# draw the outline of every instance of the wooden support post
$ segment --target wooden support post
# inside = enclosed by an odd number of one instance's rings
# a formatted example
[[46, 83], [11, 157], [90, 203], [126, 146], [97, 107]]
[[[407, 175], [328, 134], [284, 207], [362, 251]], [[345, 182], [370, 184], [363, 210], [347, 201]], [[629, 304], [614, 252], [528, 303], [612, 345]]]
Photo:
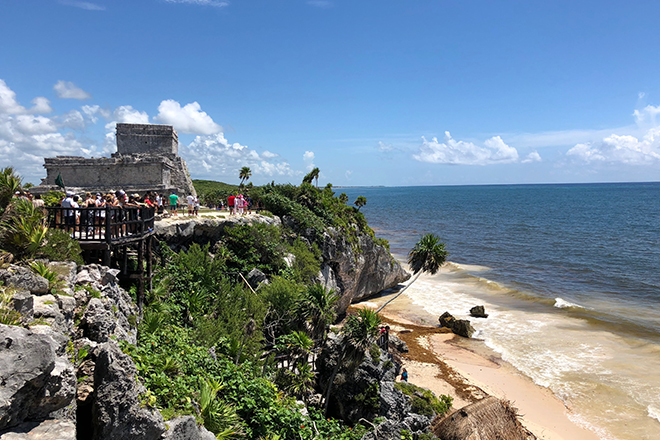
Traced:
[[139, 276], [138, 281], [138, 308], [140, 317], [142, 317], [144, 301], [144, 240], [141, 239], [137, 244], [138, 248], [137, 257], [137, 271]]
[[147, 267], [148, 287], [150, 294], [153, 288], [152, 275], [153, 268], [152, 265], [152, 261], [153, 257], [152, 252], [152, 238], [150, 235], [146, 240], [146, 249]]
[[126, 245], [125, 245], [121, 247], [122, 255], [122, 265], [121, 269], [123, 275], [128, 275], [128, 250]]

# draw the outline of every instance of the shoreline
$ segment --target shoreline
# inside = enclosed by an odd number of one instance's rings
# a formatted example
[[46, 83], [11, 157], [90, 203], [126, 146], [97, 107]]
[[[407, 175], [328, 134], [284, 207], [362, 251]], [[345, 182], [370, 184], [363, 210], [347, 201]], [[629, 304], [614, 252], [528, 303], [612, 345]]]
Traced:
[[[518, 409], [521, 422], [540, 440], [596, 440], [600, 438], [595, 432], [579, 425], [572, 420], [570, 409], [556, 396], [549, 389], [536, 384], [491, 350], [481, 340], [463, 338], [452, 333], [448, 329], [438, 328], [437, 317], [429, 314], [413, 303], [408, 294], [403, 294], [389, 305], [381, 314], [384, 323], [391, 326], [390, 331], [408, 344], [409, 353], [401, 353], [403, 365], [408, 371], [410, 383], [429, 389], [436, 394], [448, 394], [454, 399], [452, 408], [455, 410], [489, 395], [509, 401]], [[367, 307], [377, 308], [390, 298], [393, 292], [385, 292], [378, 296], [353, 304], [351, 308]]]

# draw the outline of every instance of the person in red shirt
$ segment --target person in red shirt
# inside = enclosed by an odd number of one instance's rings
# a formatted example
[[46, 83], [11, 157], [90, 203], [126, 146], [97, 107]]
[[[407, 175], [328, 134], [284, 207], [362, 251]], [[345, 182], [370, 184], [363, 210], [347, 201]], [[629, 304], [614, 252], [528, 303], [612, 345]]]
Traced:
[[228, 197], [228, 204], [229, 214], [231, 215], [234, 213], [235, 197], [233, 194]]

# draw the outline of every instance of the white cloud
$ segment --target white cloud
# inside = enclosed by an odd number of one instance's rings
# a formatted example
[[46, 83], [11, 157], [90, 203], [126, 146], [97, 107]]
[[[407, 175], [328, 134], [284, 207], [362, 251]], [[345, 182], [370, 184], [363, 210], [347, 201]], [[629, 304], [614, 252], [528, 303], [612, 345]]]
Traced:
[[50, 113], [54, 110], [49, 106], [50, 102], [47, 98], [43, 97], [35, 97], [31, 102], [35, 105], [27, 113], [38, 114]]
[[22, 115], [15, 116], [15, 125], [18, 130], [27, 135], [38, 134], [52, 133], [57, 131], [57, 127], [50, 118], [42, 116]]
[[0, 114], [12, 115], [25, 114], [31, 114], [50, 113], [52, 109], [49, 104], [49, 100], [44, 97], [37, 97], [32, 100], [34, 106], [29, 110], [22, 106], [16, 99], [16, 93], [12, 90], [9, 87], [4, 80], [0, 79]]
[[538, 152], [534, 151], [534, 152], [528, 154], [525, 159], [522, 160], [521, 163], [527, 163], [540, 162], [543, 160], [542, 159]]
[[224, 7], [230, 5], [229, 1], [211, 0], [165, 0], [166, 2], [171, 3], [177, 3], [190, 4], [206, 6], [219, 7]]
[[85, 105], [81, 107], [81, 109], [85, 115], [85, 117], [95, 124], [98, 120], [97, 114], [103, 116], [107, 120], [112, 117], [112, 112], [107, 109], [103, 109], [98, 105]]
[[106, 10], [105, 6], [102, 6], [94, 3], [81, 1], [67, 0], [60, 0], [59, 3], [63, 5], [76, 7], [82, 9], [96, 11], [101, 11]]
[[315, 156], [314, 152], [310, 151], [305, 151], [303, 155], [303, 160], [305, 164], [308, 171], [310, 171], [315, 167], [314, 162]]
[[184, 133], [206, 135], [216, 134], [222, 131], [222, 127], [214, 122], [210, 116], [205, 112], [201, 111], [201, 107], [197, 102], [189, 103], [182, 107], [178, 102], [170, 99], [162, 101], [158, 108], [159, 113], [153, 120], [174, 126], [177, 131]]
[[114, 115], [115, 123], [126, 123], [145, 124], [149, 124], [149, 115], [145, 112], [141, 112], [135, 109], [131, 105], [119, 106], [121, 107], [116, 108], [113, 114]]
[[645, 133], [640, 136], [614, 134], [613, 133], [599, 141], [587, 143], [579, 143], [567, 151], [566, 155], [577, 160], [589, 163], [621, 163], [631, 165], [650, 165], [660, 162], [660, 122], [657, 117], [660, 113], [660, 106], [656, 107], [650, 105], [641, 110], [635, 110], [633, 114], [637, 126]]
[[85, 119], [80, 111], [76, 110], [72, 110], [67, 113], [62, 115], [58, 118], [60, 126], [76, 130], [81, 130], [85, 128]]
[[53, 87], [54, 90], [59, 98], [65, 99], [69, 99], [84, 100], [92, 98], [91, 94], [88, 93], [80, 88], [76, 87], [73, 82], [59, 80]]
[[278, 157], [279, 157], [279, 155], [275, 153], [273, 153], [267, 150], [265, 150], [265, 151], [261, 153], [261, 157], [265, 159], [272, 159]]
[[519, 158], [518, 153], [516, 149], [508, 145], [498, 136], [493, 137], [485, 141], [483, 147], [470, 142], [462, 141], [457, 141], [452, 138], [449, 132], [445, 132], [445, 140], [441, 143], [434, 137], [430, 142], [424, 137], [422, 137], [423, 142], [417, 154], [412, 155], [414, 159], [422, 162], [448, 164], [463, 165], [484, 165], [500, 163], [508, 163], [517, 162]]
[[250, 167], [254, 177], [292, 176], [296, 174], [285, 160], [275, 160], [279, 155], [266, 151], [260, 154], [256, 151], [238, 143], [229, 143], [222, 132], [213, 135], [197, 136], [190, 145], [180, 145], [180, 153], [184, 158], [192, 175], [203, 178], [212, 178], [213, 180], [238, 181], [238, 174], [237, 170], [244, 166]]

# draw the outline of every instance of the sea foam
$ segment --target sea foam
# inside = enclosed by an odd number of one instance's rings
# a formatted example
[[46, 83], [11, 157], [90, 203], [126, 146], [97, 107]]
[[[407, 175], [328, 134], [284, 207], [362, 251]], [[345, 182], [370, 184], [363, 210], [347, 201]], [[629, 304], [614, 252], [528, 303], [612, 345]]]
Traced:
[[559, 298], [555, 298], [555, 302], [554, 307], [563, 309], [566, 308], [585, 308], [577, 304], [573, 303], [570, 302], [558, 297]]

